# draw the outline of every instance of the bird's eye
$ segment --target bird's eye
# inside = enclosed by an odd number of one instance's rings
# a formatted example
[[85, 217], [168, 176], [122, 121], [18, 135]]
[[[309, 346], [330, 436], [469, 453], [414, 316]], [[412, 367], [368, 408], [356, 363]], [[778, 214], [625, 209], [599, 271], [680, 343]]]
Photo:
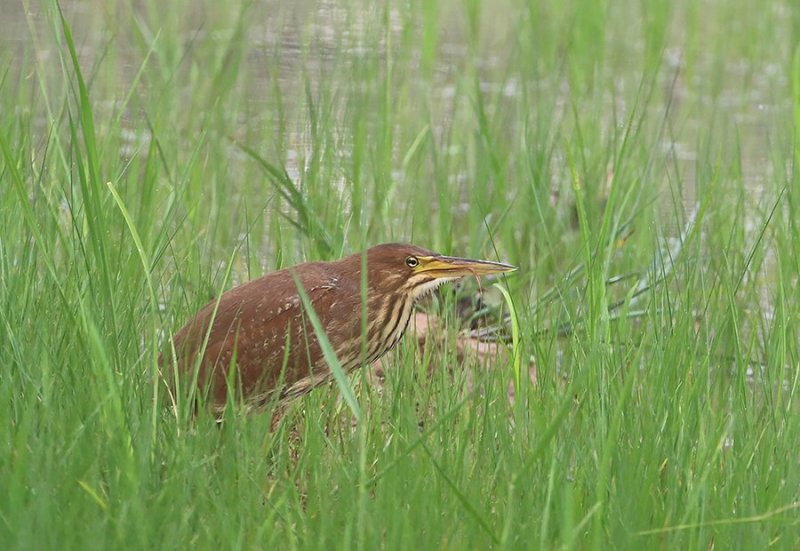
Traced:
[[411, 268], [415, 268], [418, 264], [419, 263], [417, 259], [414, 256], [410, 256], [406, 258], [405, 262], [407, 266]]

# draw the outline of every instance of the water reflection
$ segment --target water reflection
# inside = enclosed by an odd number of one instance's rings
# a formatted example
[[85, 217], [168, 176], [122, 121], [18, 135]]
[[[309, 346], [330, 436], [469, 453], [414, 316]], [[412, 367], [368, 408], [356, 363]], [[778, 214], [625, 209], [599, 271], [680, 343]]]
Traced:
[[[513, 145], [524, 124], [537, 124], [524, 118], [552, 107], [546, 115], [560, 127], [553, 131], [569, 135], [572, 110], [587, 101], [572, 85], [568, 71], [544, 74], [518, 52], [527, 46], [514, 43], [515, 16], [520, 10], [513, 1], [484, 7], [483, 32], [478, 47], [460, 3], [444, 3], [434, 15], [438, 32], [433, 45], [425, 44], [426, 36], [420, 29], [426, 18], [394, 6], [384, 15], [384, 6], [365, 1], [256, 1], [243, 13], [241, 6], [211, 2], [179, 2], [158, 8], [142, 1], [111, 3], [96, 0], [63, 2], [66, 18], [71, 22], [81, 62], [90, 77], [96, 75], [104, 59], [114, 55], [113, 78], [104, 78], [92, 88], [94, 108], [111, 112], [135, 83], [149, 43], [161, 36], [180, 36], [179, 49], [162, 51], [149, 62], [155, 75], [146, 86], [189, 86], [179, 79], [193, 63], [200, 70], [226, 52], [244, 13], [246, 34], [241, 38], [242, 58], [231, 57], [231, 64], [241, 63], [238, 77], [231, 85], [247, 100], [225, 114], [242, 127], [271, 124], [276, 135], [282, 136], [279, 148], [291, 176], [300, 179], [313, 155], [307, 98], [328, 94], [331, 104], [316, 107], [330, 110], [326, 122], [351, 121], [352, 114], [365, 114], [352, 106], [364, 101], [379, 103], [380, 86], [369, 78], [385, 77], [387, 59], [393, 60], [392, 76], [404, 95], [430, 97], [424, 105], [404, 97], [408, 109], [430, 110], [431, 134], [452, 156], [467, 155], [457, 137], [448, 136], [459, 116], [458, 103], [473, 103], [475, 91], [464, 87], [463, 73], [475, 72], [478, 93], [485, 95], [487, 115], [508, 122], [499, 129], [505, 142]], [[775, 168], [767, 153], [775, 121], [788, 117], [791, 112], [788, 98], [774, 102], [773, 91], [784, 87], [786, 78], [779, 64], [767, 59], [761, 66], [736, 57], [717, 59], [726, 52], [711, 52], [688, 69], [679, 29], [668, 43], [658, 81], [662, 94], [648, 105], [647, 119], [665, 119], [659, 151], [666, 158], [659, 163], [668, 176], [648, 175], [680, 190], [681, 201], [687, 209], [697, 202], [696, 175], [698, 159], [709, 158], [697, 150], [708, 137], [708, 111], [722, 133], [735, 134], [741, 165], [741, 179], [754, 203], [759, 203]], [[39, 68], [58, 67], [59, 57], [53, 36], [52, 4], [0, 0], [0, 58], [12, 69], [10, 81], [36, 64]], [[640, 84], [643, 77], [608, 52], [607, 71], [617, 74], [597, 76], [615, 82], [602, 92], [605, 101], [603, 132], [609, 134], [623, 129], [632, 106], [630, 87]], [[124, 114], [121, 153], [124, 157], [147, 154], [150, 138], [146, 125], [132, 123], [141, 115], [134, 110]], [[571, 178], [563, 166], [564, 154], [554, 150], [551, 159], [554, 188], [562, 186]], [[631, 33], [629, 51], [640, 52], [645, 45]], [[344, 156], [353, 136], [344, 135], [340, 145]], [[463, 182], [469, 174], [457, 171], [447, 177]], [[417, 127], [426, 121], [424, 116], [410, 110]], [[205, 91], [188, 88], [180, 94], [187, 98]], [[398, 168], [389, 178], [403, 180], [406, 174]], [[366, 134], [371, 137], [377, 122], [368, 120]], [[435, 57], [426, 58], [427, 47], [435, 48]], [[718, 81], [712, 88], [704, 84], [710, 77]], [[57, 68], [49, 78], [59, 79]]]

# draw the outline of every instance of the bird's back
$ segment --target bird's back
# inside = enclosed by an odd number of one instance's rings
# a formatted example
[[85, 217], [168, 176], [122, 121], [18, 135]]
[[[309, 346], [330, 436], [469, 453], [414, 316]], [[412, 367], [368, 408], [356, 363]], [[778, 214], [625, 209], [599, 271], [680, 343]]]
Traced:
[[[268, 274], [225, 292], [220, 298], [207, 304], [174, 336], [178, 369], [182, 374], [192, 376], [196, 367], [199, 389], [209, 389], [209, 399], [218, 409], [225, 406], [230, 381], [235, 383], [236, 396], [240, 393], [257, 407], [269, 399], [273, 391], [279, 390], [282, 397], [300, 394], [330, 377], [315, 333], [304, 311], [294, 280], [288, 268]], [[344, 344], [358, 338], [360, 333], [360, 289], [353, 287], [352, 278], [343, 277], [341, 262], [331, 263], [317, 262], [294, 267], [317, 315], [330, 321], [325, 328], [331, 341]], [[340, 362], [348, 368], [355, 366], [357, 357], [352, 357], [340, 346], [337, 352]]]

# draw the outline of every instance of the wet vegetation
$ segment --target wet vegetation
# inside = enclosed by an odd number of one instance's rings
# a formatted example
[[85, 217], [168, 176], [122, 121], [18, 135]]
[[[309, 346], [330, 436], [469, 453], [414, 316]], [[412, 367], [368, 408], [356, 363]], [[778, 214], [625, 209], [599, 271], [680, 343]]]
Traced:
[[[0, 545], [3, 549], [218, 548], [689, 548], [797, 548], [800, 544], [800, 229], [797, 162], [800, 158], [800, 7], [794, 2], [709, 1], [465, 0], [247, 2], [89, 0], [59, 4], [4, 1], [0, 32], [0, 473]], [[449, 254], [509, 261], [522, 269], [496, 286], [471, 282], [448, 287], [420, 307], [436, 321], [433, 337], [405, 339], [379, 366], [350, 377], [361, 418], [357, 422], [334, 383], [295, 402], [282, 418], [229, 411], [221, 428], [210, 414], [168, 409], [156, 359], [171, 335], [196, 310], [225, 289], [274, 269], [309, 259], [332, 259], [384, 241], [409, 241]]]

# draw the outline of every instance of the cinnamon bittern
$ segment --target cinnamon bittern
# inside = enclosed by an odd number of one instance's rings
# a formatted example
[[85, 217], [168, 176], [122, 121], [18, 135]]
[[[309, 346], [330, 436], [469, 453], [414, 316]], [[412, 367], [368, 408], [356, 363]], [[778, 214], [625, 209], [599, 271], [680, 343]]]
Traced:
[[366, 250], [366, 341], [362, 336], [362, 254], [358, 253], [334, 262], [310, 262], [273, 272], [229, 290], [200, 310], [174, 337], [176, 365], [182, 374], [191, 376], [197, 368], [197, 384], [208, 391], [209, 400], [217, 411], [225, 407], [229, 384], [234, 384], [234, 396], [255, 407], [263, 406], [277, 393], [280, 402], [305, 393], [331, 379], [332, 373], [324, 358], [319, 342], [304, 310], [295, 279], [300, 281], [339, 361], [345, 371], [373, 362], [397, 344], [407, 328], [415, 302], [444, 283], [466, 276], [479, 276], [514, 271], [517, 267], [497, 262], [444, 256], [410, 244], [382, 244]]

